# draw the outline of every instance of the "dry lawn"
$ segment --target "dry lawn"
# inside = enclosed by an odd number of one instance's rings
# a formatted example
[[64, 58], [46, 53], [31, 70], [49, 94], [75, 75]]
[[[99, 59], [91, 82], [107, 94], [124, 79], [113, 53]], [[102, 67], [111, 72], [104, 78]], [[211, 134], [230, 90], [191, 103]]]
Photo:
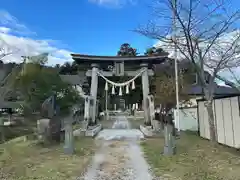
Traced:
[[76, 179], [85, 169], [91, 159], [96, 147], [93, 139], [84, 137], [85, 138], [79, 138], [75, 140], [75, 146], [76, 150], [74, 155], [67, 155], [63, 154], [63, 145], [57, 145], [46, 148], [36, 144], [36, 142], [32, 141], [24, 141], [24, 137], [19, 137], [8, 142], [0, 146], [0, 180], [31, 180], [35, 179], [40, 180], [67, 180]]
[[130, 122], [131, 126], [131, 128], [135, 129], [139, 129], [141, 124], [142, 126], [144, 123], [144, 118], [140, 118], [136, 119], [132, 118], [130, 119], [129, 117], [128, 121]]
[[115, 141], [107, 147], [106, 148], [106, 155], [105, 159], [100, 165], [100, 170], [104, 172], [105, 176], [105, 179], [109, 179], [110, 176], [113, 179], [119, 179], [116, 177], [121, 177], [121, 174], [119, 174], [125, 167], [126, 162], [128, 159], [126, 152], [126, 148], [123, 148], [127, 145], [125, 142], [119, 141]]
[[163, 150], [164, 142], [163, 138], [148, 139], [141, 143], [144, 150], [146, 158], [153, 168], [157, 176], [164, 177], [168, 180], [218, 180], [240, 180], [240, 154], [237, 150], [233, 149], [220, 145], [215, 146], [211, 144], [208, 140], [204, 140], [196, 135], [189, 133], [181, 134], [181, 139], [177, 139], [177, 154], [172, 157], [167, 157], [162, 155]]

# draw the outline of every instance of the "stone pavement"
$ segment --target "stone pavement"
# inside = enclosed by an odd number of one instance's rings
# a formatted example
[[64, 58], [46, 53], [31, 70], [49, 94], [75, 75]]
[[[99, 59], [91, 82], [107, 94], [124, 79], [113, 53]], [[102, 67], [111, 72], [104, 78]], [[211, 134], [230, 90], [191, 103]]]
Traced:
[[149, 166], [143, 157], [143, 153], [139, 145], [139, 140], [144, 137], [140, 130], [136, 129], [130, 129], [130, 124], [125, 116], [118, 116], [111, 129], [106, 129], [101, 131], [96, 138], [96, 142], [99, 146], [99, 149], [96, 153], [91, 164], [87, 169], [87, 170], [82, 176], [77, 179], [81, 180], [157, 180], [157, 178], [153, 176]]

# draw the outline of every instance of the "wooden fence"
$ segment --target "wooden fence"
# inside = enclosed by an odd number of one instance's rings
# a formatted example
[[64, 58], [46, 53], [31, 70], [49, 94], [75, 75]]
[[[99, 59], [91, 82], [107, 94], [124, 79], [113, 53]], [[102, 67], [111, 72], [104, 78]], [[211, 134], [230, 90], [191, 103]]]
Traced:
[[[239, 98], [238, 96], [236, 97], [231, 97], [227, 98], [215, 99], [213, 103], [214, 117], [214, 121], [216, 129], [217, 139], [219, 143], [232, 147], [236, 148], [240, 148], [240, 113]], [[202, 101], [198, 101], [198, 116], [200, 136], [209, 140], [210, 136], [208, 117], [208, 114], [204, 104], [206, 102]]]

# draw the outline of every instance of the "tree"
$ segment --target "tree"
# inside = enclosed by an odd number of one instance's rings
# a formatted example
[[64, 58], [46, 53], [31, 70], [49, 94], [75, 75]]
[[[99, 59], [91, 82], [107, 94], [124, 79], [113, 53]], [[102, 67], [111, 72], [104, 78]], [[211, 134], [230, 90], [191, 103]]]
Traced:
[[55, 67], [55, 68], [60, 69], [60, 64], [56, 64]]
[[[155, 74], [153, 80], [153, 84], [156, 104], [160, 104], [164, 106], [169, 105], [171, 105], [171, 108], [174, 108], [176, 105], [176, 92], [174, 87], [175, 87], [174, 65], [171, 60], [169, 60], [163, 64], [162, 63], [162, 67], [160, 66], [161, 69], [155, 69]], [[179, 97], [182, 102], [189, 100], [190, 97], [187, 92], [188, 92], [189, 88], [191, 88], [191, 78], [190, 74], [194, 73], [194, 68], [188, 65], [187, 69], [181, 68], [178, 73], [179, 73]]]
[[72, 74], [70, 75], [77, 74], [78, 72], [78, 64], [74, 61], [73, 63], [67, 62], [66, 61], [63, 65], [59, 67], [60, 69], [60, 74]]
[[10, 47], [1, 37], [0, 42], [0, 60], [4, 60], [6, 57], [11, 55], [17, 52], [18, 50], [19, 52], [19, 49], [14, 47]]
[[61, 109], [61, 112], [68, 113], [71, 107], [78, 102], [79, 98], [77, 91], [67, 84], [68, 83], [63, 82], [59, 75], [57, 70], [54, 68], [50, 68], [43, 66], [42, 61], [47, 57], [40, 55], [42, 56], [33, 57], [29, 58], [29, 62], [33, 59], [37, 60], [36, 61], [25, 63], [23, 69], [13, 77], [13, 87], [23, 95], [24, 99], [24, 105], [33, 111], [39, 111], [41, 106], [45, 99], [56, 93], [57, 95], [57, 102]]
[[4, 67], [4, 60], [6, 60], [6, 56], [7, 57], [19, 51], [19, 49], [14, 47], [10, 47], [1, 37], [0, 39], [0, 68], [4, 68], [6, 69], [4, 69], [6, 73], [5, 76], [1, 82], [1, 90], [0, 95], [3, 101], [7, 93], [8, 94], [11, 90], [10, 85], [12, 81], [10, 80], [14, 73], [14, 76], [16, 71], [17, 71], [16, 64], [17, 63], [11, 63], [5, 64], [6, 66]]
[[164, 53], [166, 53], [162, 48], [158, 47], [150, 47], [152, 48], [148, 48], [144, 54], [144, 55], [151, 56], [155, 56], [160, 55]]
[[[6, 73], [1, 81], [1, 90], [0, 92], [1, 100], [7, 100], [16, 98], [16, 93], [17, 94], [12, 87], [13, 87], [13, 81], [16, 77], [20, 70], [20, 66], [12, 63], [6, 64], [3, 63], [2, 66], [2, 68], [6, 68], [4, 69]], [[3, 65], [8, 65], [8, 67], [5, 66]], [[15, 97], [13, 97], [14, 95]]]
[[[23, 106], [25, 111], [27, 108], [30, 112], [42, 112], [43, 119], [38, 120], [37, 125], [37, 131], [39, 140], [43, 140], [43, 143], [52, 143], [52, 140], [59, 142], [61, 138], [60, 138], [62, 126], [59, 117], [68, 116], [68, 120], [65, 120], [65, 136], [71, 137], [72, 133], [72, 114], [73, 116], [72, 108], [74, 105], [79, 104], [81, 99], [80, 96], [76, 90], [61, 79], [58, 69], [50, 67], [45, 66], [47, 54], [43, 54], [33, 57], [25, 57], [27, 58], [20, 71], [16, 75], [12, 77], [13, 83], [12, 87], [23, 95], [24, 101]], [[55, 114], [55, 112], [58, 112], [58, 108], [52, 107], [52, 103], [56, 97], [56, 104], [60, 109], [59, 113]], [[46, 119], [44, 115], [45, 109], [49, 112]], [[72, 146], [65, 146], [68, 148], [72, 148]], [[71, 141], [71, 145], [74, 143]]]
[[117, 54], [119, 56], [137, 56], [139, 53], [138, 54], [136, 49], [131, 47], [130, 44], [126, 43], [125, 43], [121, 45], [120, 48], [120, 49]]
[[[151, 21], [145, 26], [139, 28], [136, 31], [144, 35], [161, 41], [161, 43], [166, 45], [173, 50], [174, 46], [177, 50], [178, 58], [182, 58], [186, 59], [193, 64], [200, 79], [206, 101], [205, 105], [208, 113], [208, 118], [210, 130], [210, 139], [212, 142], [216, 142], [216, 138], [212, 102], [213, 104], [214, 86], [216, 78], [225, 69], [239, 66], [240, 38], [239, 30], [235, 28], [240, 16], [239, 15], [239, 10], [234, 11], [234, 8], [229, 6], [226, 0], [221, 1], [211, 0], [195, 0], [179, 1], [177, 2], [173, 0], [154, 0], [153, 10], [156, 16], [155, 17], [156, 21]], [[158, 24], [158, 17], [165, 18], [167, 24], [162, 26]], [[206, 70], [211, 73], [211, 77], [209, 81], [205, 80], [204, 73]], [[174, 25], [172, 29], [176, 32], [176, 36], [169, 34], [169, 31], [172, 27], [172, 21]], [[174, 18], [170, 18], [172, 13], [174, 14]]]
[[7, 50], [6, 49], [2, 47], [1, 49], [0, 47], [0, 60], [4, 59], [3, 58], [12, 54], [12, 52], [7, 52]]

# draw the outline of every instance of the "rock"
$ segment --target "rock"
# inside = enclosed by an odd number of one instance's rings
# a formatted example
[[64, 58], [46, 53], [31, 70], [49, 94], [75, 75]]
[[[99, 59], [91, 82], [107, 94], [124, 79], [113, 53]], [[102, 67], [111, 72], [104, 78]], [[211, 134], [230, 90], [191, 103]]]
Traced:
[[39, 141], [45, 143], [54, 141], [59, 142], [60, 142], [61, 136], [60, 138], [61, 126], [60, 121], [58, 121], [54, 118], [55, 119], [50, 119], [44, 118], [46, 119], [41, 119], [37, 120], [37, 136]]

